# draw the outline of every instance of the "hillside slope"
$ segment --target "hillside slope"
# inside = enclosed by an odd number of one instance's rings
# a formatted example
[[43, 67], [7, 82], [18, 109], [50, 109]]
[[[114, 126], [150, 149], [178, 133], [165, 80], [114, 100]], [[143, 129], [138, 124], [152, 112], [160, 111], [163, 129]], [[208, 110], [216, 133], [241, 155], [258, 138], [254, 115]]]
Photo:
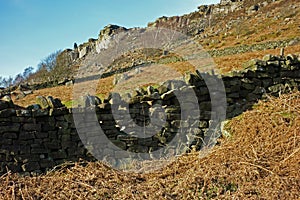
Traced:
[[[300, 37], [300, 2], [296, 0], [242, 0], [238, 1], [228, 0], [222, 0], [220, 4], [199, 6], [197, 11], [182, 16], [162, 17], [151, 23], [145, 28], [126, 28], [115, 25], [109, 25], [100, 31], [98, 38], [94, 39], [93, 38], [73, 49], [65, 49], [58, 57], [59, 66], [66, 70], [58, 70], [57, 76], [62, 75], [61, 77], [57, 77], [61, 83], [65, 77], [72, 78], [76, 74], [79, 66], [85, 65], [98, 54], [106, 48], [109, 42], [113, 39], [115, 35], [132, 31], [144, 31], [153, 27], [175, 30], [194, 38], [206, 50], [214, 57], [221, 57], [230, 55], [241, 54], [252, 52], [260, 52], [259, 55], [266, 54], [262, 51], [297, 45], [296, 49], [299, 53]], [[124, 65], [124, 67], [131, 67], [132, 63], [142, 63], [147, 61], [142, 59], [144, 53], [130, 52], [130, 63], [126, 57], [111, 65]], [[95, 63], [84, 70], [93, 73], [97, 73], [107, 71], [109, 66], [99, 66]], [[241, 67], [236, 64], [231, 69], [224, 58], [221, 62], [217, 62], [219, 68], [229, 68], [225, 71]], [[42, 81], [42, 79], [35, 77], [32, 83]], [[245, 55], [244, 60], [249, 59], [249, 55]]]
[[[131, 173], [126, 173], [112, 169], [100, 162], [94, 163], [79, 162], [75, 163], [67, 163], [46, 174], [33, 177], [25, 177], [15, 174], [8, 173], [0, 177], [0, 199], [300, 199], [300, 91], [277, 98], [269, 97], [266, 102], [261, 101], [250, 110], [230, 121], [225, 128], [230, 137], [219, 138], [219, 144], [210, 153], [200, 152], [194, 152], [178, 158], [171, 164], [162, 170], [147, 174]], [[253, 58], [261, 58], [266, 54], [279, 54], [280, 48], [285, 47], [285, 54], [300, 54], [300, 2], [296, 0], [244, 0], [238, 1], [222, 0], [221, 4], [209, 6], [200, 6], [198, 11], [179, 17], [162, 17], [148, 26], [173, 28], [194, 37], [211, 55], [219, 68], [225, 73], [243, 68], [243, 63]], [[60, 62], [67, 67], [69, 75], [73, 75], [80, 65], [96, 54], [96, 48], [100, 41], [106, 39], [119, 32], [129, 30], [118, 26], [111, 25], [102, 30], [98, 39], [92, 39], [75, 49], [64, 50], [60, 57]], [[73, 86], [60, 85], [56, 87], [39, 89], [21, 99], [14, 99], [14, 104], [26, 107], [35, 102], [35, 97], [39, 95], [44, 96], [50, 95], [61, 99], [69, 105], [72, 99]], [[137, 51], [133, 54], [126, 55], [117, 60], [111, 69], [131, 67], [131, 60], [142, 62], [141, 58], [144, 54]], [[107, 95], [113, 87], [114, 76], [110, 76], [98, 81], [97, 94], [101, 96]], [[182, 73], [189, 70], [187, 63], [180, 61], [167, 64]], [[99, 66], [94, 66], [90, 71], [99, 70]], [[86, 87], [91, 87], [92, 82], [85, 82]], [[160, 57], [154, 53], [150, 59]], [[109, 73], [110, 68], [100, 69]]]
[[202, 158], [203, 154], [193, 153], [179, 158], [167, 167], [154, 173], [146, 174], [125, 173], [111, 169], [103, 164], [99, 163], [78, 163], [72, 168], [65, 168], [45, 175], [34, 177], [21, 177], [15, 174], [8, 174], [0, 177], [0, 199], [117, 199], [300, 199], [300, 174], [299, 170], [300, 164], [300, 93], [296, 92], [288, 95], [284, 95], [277, 99], [271, 98], [266, 102], [260, 102], [253, 110], [249, 111], [234, 119], [228, 124], [226, 129], [233, 135], [228, 138], [224, 138], [219, 141], [220, 145], [216, 147], [207, 156]]
[[[148, 28], [155, 27], [171, 28], [189, 34], [204, 47], [213, 58], [217, 66], [223, 73], [227, 73], [233, 70], [239, 70], [243, 68], [243, 63], [255, 58], [261, 58], [267, 54], [279, 55], [281, 47], [285, 47], [285, 54], [300, 54], [300, 2], [296, 0], [276, 1], [265, 1], [259, 0], [253, 1], [246, 0], [237, 2], [227, 1], [222, 1], [221, 4], [206, 6], [200, 6], [198, 11], [183, 16], [167, 17], [163, 17], [156, 20], [156, 22], [150, 23]], [[92, 59], [97, 55], [96, 51], [110, 38], [119, 33], [130, 30], [119, 26], [109, 25], [99, 32], [99, 39], [91, 39], [87, 42], [81, 45], [76, 49], [68, 49], [64, 51], [59, 55], [58, 60], [64, 72], [58, 79], [71, 79], [76, 73], [77, 68]], [[90, 74], [98, 74], [99, 71], [108, 73], [112, 70], [132, 67], [132, 63], [141, 63], [151, 61], [160, 62], [159, 51], [154, 52], [148, 56], [148, 60], [144, 60], [145, 55], [145, 51], [137, 51], [135, 52], [129, 52], [115, 61], [110, 68], [102, 68], [98, 66], [90, 66], [87, 68], [82, 67], [83, 72], [90, 71]], [[39, 95], [44, 95], [48, 94], [61, 99], [65, 102], [70, 102], [72, 99], [72, 86], [61, 86], [47, 89], [38, 89], [24, 98], [18, 99], [14, 99], [15, 103], [21, 106], [25, 106], [35, 103], [35, 97]], [[99, 80], [102, 87], [98, 89], [98, 95], [102, 97], [108, 94], [113, 87], [114, 76]], [[182, 73], [189, 70], [188, 63], [179, 62], [168, 65]], [[251, 10], [255, 5], [259, 6], [257, 10]]]

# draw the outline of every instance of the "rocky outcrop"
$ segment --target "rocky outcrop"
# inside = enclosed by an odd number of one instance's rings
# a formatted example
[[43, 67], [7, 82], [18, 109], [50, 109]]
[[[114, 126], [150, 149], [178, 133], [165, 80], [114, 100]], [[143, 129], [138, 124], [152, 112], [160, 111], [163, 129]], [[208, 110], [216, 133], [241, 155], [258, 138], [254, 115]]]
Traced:
[[[199, 6], [197, 11], [181, 16], [177, 16], [167, 17], [165, 16], [161, 17], [154, 22], [150, 22], [147, 27], [159, 27], [176, 30], [181, 32], [187, 34], [194, 36], [199, 34], [203, 32], [206, 28], [214, 25], [216, 20], [220, 20], [226, 15], [231, 12], [240, 11], [238, 10], [244, 9], [250, 14], [257, 11], [261, 8], [267, 5], [275, 0], [267, 0], [261, 3], [256, 3], [252, 1], [248, 0], [221, 0], [219, 4], [205, 5]], [[77, 63], [84, 59], [88, 54], [99, 53], [104, 49], [106, 49], [116, 34], [130, 30], [130, 29], [116, 25], [109, 24], [101, 30], [97, 39], [89, 39], [89, 41], [72, 50], [69, 49], [62, 52], [62, 60], [70, 62], [70, 60]]]
[[[137, 63], [142, 64], [153, 61], [132, 58], [130, 62], [125, 61], [124, 63], [120, 62], [111, 64], [114, 66], [103, 66], [101, 61], [94, 60], [95, 56], [108, 47], [112, 42], [117, 34], [122, 33], [129, 34], [137, 30], [143, 32], [152, 27], [159, 27], [176, 30], [184, 34], [195, 36], [195, 40], [199, 40], [204, 42], [204, 44], [217, 44], [221, 42], [221, 39], [213, 39], [209, 40], [208, 37], [224, 34], [226, 37], [234, 27], [241, 26], [242, 21], [248, 19], [247, 13], [251, 15], [276, 0], [255, 1], [245, 0], [221, 0], [219, 4], [209, 5], [203, 5], [199, 6], [197, 11], [181, 16], [168, 17], [164, 16], [158, 19], [154, 22], [149, 23], [147, 28], [135, 28], [129, 29], [116, 25], [109, 25], [105, 27], [100, 32], [97, 39], [91, 39], [87, 42], [78, 46], [74, 44], [74, 49], [68, 49], [64, 51], [58, 56], [57, 61], [62, 66], [67, 67], [54, 75], [60, 80], [51, 81], [47, 83], [34, 82], [37, 86], [39, 88], [55, 86], [59, 83], [65, 83], [74, 78], [72, 76], [76, 74], [81, 78], [86, 75], [87, 76], [97, 73], [107, 73], [109, 67], [117, 68], [132, 67]], [[276, 41], [266, 45], [260, 44], [251, 46], [247, 45], [242, 45], [237, 47], [227, 48], [221, 51], [215, 50], [210, 51], [214, 57], [214, 55], [226, 55], [250, 51], [256, 49], [264, 49], [275, 48], [279, 46], [288, 46], [282, 43], [277, 46]], [[224, 24], [218, 23], [229, 14], [227, 13], [233, 13], [231, 19]], [[79, 65], [81, 68], [83, 72], [78, 71]], [[61, 73], [69, 71], [71, 73]], [[244, 12], [239, 12], [241, 10]]]
[[81, 59], [84, 59], [88, 54], [97, 52], [98, 54], [101, 50], [106, 48], [112, 36], [116, 34], [127, 30], [126, 28], [115, 25], [109, 25], [105, 26], [104, 29], [100, 31], [98, 39], [95, 39], [91, 38], [85, 43], [81, 44], [78, 48], [74, 48], [73, 50], [66, 50], [66, 52], [62, 52], [63, 55], [67, 55], [65, 59], [68, 59], [73, 61], [74, 62]]
[[78, 49], [79, 55], [79, 59], [82, 59], [83, 58], [88, 54], [92, 52], [94, 52], [96, 43], [97, 40], [92, 38], [88, 40], [89, 41], [83, 44], [79, 45]]
[[223, 0], [220, 4], [208, 5], [202, 5], [198, 7], [198, 11], [185, 15], [181, 16], [169, 17], [162, 17], [158, 19], [154, 22], [148, 24], [148, 27], [161, 27], [165, 28], [174, 29], [184, 33], [192, 35], [196, 35], [204, 31], [205, 28], [214, 24], [214, 20], [218, 20], [215, 18], [220, 16], [228, 14], [229, 12], [233, 12], [243, 8], [243, 0], [236, 1], [232, 0]]
[[102, 52], [100, 51], [107, 48], [109, 44], [111, 39], [112, 39], [113, 35], [117, 34], [121, 32], [127, 31], [128, 30], [124, 27], [123, 27], [116, 25], [109, 24], [108, 26], [104, 27], [104, 29], [100, 31], [100, 33], [97, 41], [96, 42], [96, 52], [98, 53]]
[[158, 19], [154, 22], [149, 23], [147, 27], [160, 27], [165, 28], [172, 29], [188, 34], [192, 36], [196, 36], [205, 31], [205, 29], [209, 27], [213, 27], [217, 22], [221, 20], [230, 13], [237, 12], [243, 9], [246, 13], [251, 14], [257, 12], [261, 8], [266, 6], [274, 0], [267, 0], [261, 3], [256, 3], [251, 0], [221, 0], [219, 4], [207, 5], [202, 5], [198, 7], [198, 11], [190, 13], [182, 16], [166, 17], [165, 16]]

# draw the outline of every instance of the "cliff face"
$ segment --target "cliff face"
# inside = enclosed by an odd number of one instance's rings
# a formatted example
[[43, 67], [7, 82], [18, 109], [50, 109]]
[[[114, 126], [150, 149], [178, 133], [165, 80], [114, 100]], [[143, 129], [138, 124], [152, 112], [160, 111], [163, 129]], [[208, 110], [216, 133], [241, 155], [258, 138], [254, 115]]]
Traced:
[[[276, 0], [221, 0], [219, 4], [207, 5], [203, 5], [199, 6], [197, 11], [182, 16], [162, 17], [153, 22], [150, 22], [146, 28], [141, 28], [127, 29], [123, 27], [115, 25], [108, 25], [102, 30], [100, 32], [97, 39], [90, 39], [85, 43], [74, 49], [63, 51], [61, 56], [64, 60], [68, 60], [67, 65], [71, 67], [74, 66], [79, 66], [90, 61], [93, 55], [99, 54], [102, 50], [107, 49], [109, 44], [114, 40], [115, 35], [122, 32], [126, 33], [132, 30], [136, 30], [141, 31], [155, 27], [160, 28], [172, 29], [195, 38], [204, 46], [207, 44], [212, 45], [221, 43], [229, 34], [234, 39], [241, 36], [244, 31], [248, 38], [250, 33], [255, 35], [255, 31], [251, 29], [252, 24], [245, 25], [245, 23], [251, 19], [255, 19], [257, 14], [259, 18], [258, 22], [269, 18], [270, 12], [264, 14], [257, 12], [269, 6], [271, 10]], [[103, 69], [103, 66], [98, 66], [97, 62], [89, 65], [89, 69], [85, 69], [92, 73], [102, 71], [107, 71], [107, 69]], [[292, 0], [288, 0], [290, 5], [292, 5]], [[209, 49], [215, 48], [209, 46]], [[228, 41], [232, 41], [232, 39], [228, 39]], [[212, 38], [215, 36], [219, 38]], [[261, 17], [265, 15], [267, 17]]]
[[97, 42], [96, 40], [95, 48], [97, 49], [95, 49], [97, 53], [98, 53], [102, 52], [100, 51], [107, 48], [109, 43], [112, 38], [112, 36], [121, 32], [127, 31], [127, 29], [126, 28], [115, 25], [111, 25], [111, 24], [107, 26], [102, 30], [101, 29]]
[[126, 28], [115, 25], [108, 25], [102, 30], [101, 30], [97, 39], [90, 38], [86, 43], [81, 44], [76, 48], [72, 49], [68, 49], [62, 52], [60, 56], [61, 57], [65, 60], [72, 61], [73, 63], [77, 63], [83, 60], [88, 54], [93, 53], [98, 53], [103, 49], [107, 48], [107, 46], [109, 42], [112, 38], [112, 36], [116, 34], [127, 30]]
[[203, 5], [199, 6], [197, 11], [186, 15], [181, 16], [165, 17], [165, 16], [158, 19], [154, 22], [149, 23], [147, 27], [161, 27], [178, 30], [178, 31], [194, 36], [198, 35], [204, 32], [206, 28], [213, 26], [218, 22], [223, 20], [225, 16], [226, 16], [230, 13], [241, 11], [247, 14], [251, 14], [257, 11], [261, 8], [266, 6], [272, 2], [277, 0], [267, 0], [263, 1], [259, 0], [221, 0], [219, 4], [207, 5]]
[[[193, 35], [194, 36], [201, 33], [209, 26], [213, 23], [215, 16], [220, 14], [224, 15], [235, 10], [242, 8], [243, 2], [242, 0], [237, 1], [231, 0], [232, 1], [225, 0], [221, 0], [220, 4], [212, 5], [203, 5], [198, 7], [198, 11], [185, 15], [181, 16], [165, 17], [165, 16], [158, 19], [154, 22], [149, 23], [147, 28], [158, 27], [176, 30], [185, 34]], [[102, 49], [106, 49], [108, 45], [113, 38], [113, 36], [121, 32], [124, 32], [130, 30], [120, 26], [114, 25], [108, 25], [102, 30], [101, 30], [97, 39], [89, 39], [89, 41], [83, 44], [79, 45], [79, 47], [75, 49], [61, 52], [64, 55], [60, 56], [73, 61], [73, 63], [79, 64], [84, 61], [86, 56], [90, 54], [100, 53]]]
[[214, 24], [214, 21], [218, 18], [227, 14], [230, 12], [236, 11], [243, 8], [243, 1], [241, 0], [236, 1], [232, 0], [230, 1], [226, 0], [221, 2], [220, 4], [210, 5], [202, 5], [198, 7], [198, 11], [185, 15], [181, 16], [167, 17], [162, 17], [158, 19], [154, 22], [149, 23], [147, 27], [162, 27], [166, 28], [173, 29], [183, 32], [190, 35], [196, 35], [204, 31], [208, 27]]
[[[219, 21], [223, 19], [229, 13], [235, 12], [240, 10], [244, 10], [248, 13], [255, 12], [261, 8], [276, 0], [266, 0], [262, 2], [261, 0], [221, 0], [219, 4], [207, 5], [203, 5], [199, 6], [197, 11], [181, 16], [176, 16], [168, 17], [164, 16], [158, 19], [154, 22], [150, 22], [147, 28], [155, 27], [159, 27], [164, 28], [175, 30], [192, 36], [196, 36], [202, 33], [209, 27], [213, 26]], [[99, 53], [101, 50], [106, 48], [113, 36], [113, 35], [130, 30], [120, 26], [114, 25], [108, 25], [102, 30], [101, 30], [97, 39], [91, 39], [86, 43], [80, 45], [78, 49], [75, 49], [72, 55], [74, 60], [83, 58], [91, 52], [94, 53]]]

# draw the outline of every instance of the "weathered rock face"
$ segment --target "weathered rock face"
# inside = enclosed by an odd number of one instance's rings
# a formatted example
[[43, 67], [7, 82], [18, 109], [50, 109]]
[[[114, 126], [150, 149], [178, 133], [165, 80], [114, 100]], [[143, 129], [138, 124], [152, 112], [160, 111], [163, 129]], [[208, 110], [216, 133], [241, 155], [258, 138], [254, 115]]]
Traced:
[[65, 50], [59, 54], [56, 61], [58, 65], [61, 65], [68, 66], [72, 63], [74, 59], [78, 59], [77, 58], [75, 55], [75, 50], [74, 53], [71, 49], [67, 49]]
[[89, 39], [89, 41], [83, 44], [79, 45], [78, 49], [79, 55], [79, 59], [82, 59], [83, 58], [90, 53], [95, 51], [96, 39], [91, 39], [93, 38]]
[[[37, 97], [38, 104], [30, 106], [26, 109], [16, 109], [9, 98], [0, 101], [0, 173], [6, 173], [6, 168], [15, 172], [44, 172], [55, 166], [67, 161], [75, 161], [81, 158], [88, 160], [94, 160], [88, 152], [96, 152], [98, 144], [102, 146], [105, 152], [109, 152], [111, 159], [127, 158], [126, 152], [147, 153], [152, 156], [154, 151], [166, 147], [181, 128], [184, 134], [192, 132], [199, 138], [194, 140], [187, 136], [182, 138], [181, 144], [189, 144], [196, 148], [200, 148], [202, 144], [202, 139], [209, 127], [214, 123], [211, 119], [213, 112], [208, 88], [203, 78], [204, 74], [199, 73], [186, 75], [184, 80], [189, 86], [184, 86], [184, 81], [168, 81], [156, 89], [150, 86], [146, 89], [141, 88], [124, 98], [125, 95], [113, 94], [102, 102], [97, 98], [90, 96], [85, 98], [83, 104], [86, 108], [77, 108], [70, 110], [64, 107], [59, 100], [51, 97]], [[226, 92], [227, 102], [227, 117], [230, 118], [238, 115], [267, 94], [277, 95], [295, 88], [300, 89], [300, 58], [294, 55], [280, 56], [267, 55], [261, 60], [255, 59], [245, 63], [245, 71], [234, 72], [229, 76], [222, 76]], [[128, 123], [128, 119], [124, 118], [126, 112], [129, 112], [131, 121], [142, 127], [151, 124], [153, 129], [148, 132], [142, 132], [150, 136], [144, 138], [137, 137], [139, 132], [132, 130]], [[91, 124], [98, 124], [102, 129], [109, 140], [118, 147], [118, 151], [113, 150], [108, 144], [95, 139], [97, 134], [101, 134], [91, 128]], [[198, 102], [194, 102], [184, 95], [186, 101], [181, 105], [176, 94], [184, 94], [189, 90], [193, 90], [197, 96]], [[181, 106], [186, 106], [192, 110], [198, 106], [201, 111], [188, 113], [191, 118], [183, 119], [185, 109]], [[84, 110], [95, 110], [97, 118], [90, 122]], [[82, 116], [83, 121], [75, 126], [73, 118], [74, 112]], [[199, 120], [196, 127], [189, 126], [191, 119]], [[80, 138], [78, 134], [79, 130], [85, 130], [85, 136]], [[113, 115], [112, 108], [118, 110], [119, 116]], [[91, 145], [87, 148], [83, 145], [82, 139]], [[209, 78], [214, 79], [216, 76], [205, 74]], [[166, 153], [171, 149], [166, 149]]]
[[99, 39], [103, 38], [101, 37], [110, 36], [116, 34], [120, 32], [122, 32], [128, 30], [124, 27], [123, 27], [116, 25], [109, 24], [109, 26], [108, 24], [105, 28], [104, 26], [104, 29], [100, 31], [99, 35]]
[[[103, 50], [108, 48], [118, 33], [130, 34], [136, 30], [143, 32], [148, 28], [155, 27], [160, 27], [168, 29], [176, 30], [184, 34], [195, 36], [196, 40], [200, 41], [204, 39], [204, 43], [219, 44], [222, 39], [217, 39], [207, 40], [209, 36], [214, 36], [224, 32], [226, 37], [234, 27], [238, 27], [241, 22], [249, 17], [244, 15], [239, 16], [239, 11], [236, 18], [233, 14], [233, 19], [228, 20], [226, 25], [217, 23], [230, 12], [234, 12], [242, 9], [242, 10], [251, 15], [275, 0], [266, 0], [260, 3], [256, 1], [246, 0], [221, 0], [220, 4], [210, 5], [202, 5], [198, 7], [198, 11], [182, 16], [162, 17], [151, 23], [149, 23], [147, 28], [137, 28], [129, 29], [116, 25], [108, 25], [102, 30], [101, 30], [97, 39], [91, 39], [87, 42], [78, 46], [74, 44], [74, 49], [68, 49], [64, 51], [58, 56], [57, 61], [62, 66], [70, 66], [70, 68], [65, 68], [64, 72], [69, 72], [58, 77], [55, 75], [54, 81], [50, 80], [41, 82], [37, 81], [30, 84], [38, 85], [36, 89], [47, 87], [55, 86], [58, 82], [63, 84], [68, 81], [64, 81], [65, 76], [68, 80], [72, 80], [75, 73], [80, 79], [84, 76], [91, 76], [96, 73], [97, 74], [107, 72], [108, 67], [100, 61], [94, 59], [96, 54], [98, 54]], [[130, 67], [136, 64], [142, 64], [147, 63], [140, 60], [135, 60], [130, 62], [133, 63]], [[124, 62], [114, 63], [115, 65], [124, 65]], [[288, 18], [286, 23], [293, 23]], [[24, 96], [21, 92], [20, 99]], [[273, 45], [269, 47], [272, 48], [277, 45]], [[212, 52], [215, 54], [219, 54], [219, 52]], [[78, 70], [79, 65], [82, 71]], [[0, 91], [0, 96], [4, 96], [1, 93]], [[55, 74], [63, 74], [59, 72]], [[248, 49], [251, 47], [244, 47]], [[233, 52], [235, 50], [229, 50]], [[129, 63], [125, 63], [126, 66]]]
[[221, 0], [220, 3], [222, 5], [230, 4], [238, 2], [242, 2], [244, 0]]
[[[162, 27], [177, 30], [186, 34], [196, 35], [204, 31], [204, 29], [210, 25], [211, 21], [212, 15], [220, 14], [225, 14], [229, 12], [232, 12], [240, 8], [242, 4], [242, 1], [226, 0], [228, 1], [221, 1], [221, 4], [211, 5], [203, 5], [198, 7], [199, 10], [190, 14], [182, 16], [166, 17], [165, 16], [158, 19], [154, 22], [148, 24], [148, 27]], [[110, 24], [100, 31], [98, 39], [91, 39], [87, 42], [81, 45], [77, 48], [67, 52], [63, 52], [64, 58], [70, 60], [74, 62], [84, 59], [88, 55], [92, 53], [100, 53], [104, 49], [108, 48], [108, 46], [115, 35], [119, 33], [127, 31], [129, 29], [116, 25]]]
[[274, 0], [266, 0], [265, 2], [256, 4], [252, 1], [248, 0], [221, 0], [219, 4], [207, 5], [202, 5], [198, 7], [198, 11], [188, 14], [182, 16], [166, 17], [162, 17], [158, 19], [154, 22], [148, 24], [149, 27], [159, 27], [171, 29], [176, 30], [180, 32], [194, 36], [198, 35], [203, 32], [207, 28], [213, 26], [218, 20], [222, 20], [222, 17], [224, 17], [229, 13], [234, 12], [245, 9], [247, 14], [251, 14], [256, 12], [262, 7], [266, 6]]
[[108, 48], [109, 43], [113, 36], [114, 35], [127, 30], [125, 27], [121, 27], [117, 25], [111, 25], [111, 24], [107, 26], [102, 30], [101, 30], [97, 41], [96, 42], [96, 52], [99, 53], [100, 53], [101, 50]]
[[82, 58], [90, 52], [91, 50], [89, 46], [85, 46], [87, 47], [83, 47], [79, 49], [79, 58]]
[[162, 17], [158, 19], [154, 22], [147, 25], [150, 27], [161, 27], [170, 29], [174, 29], [183, 33], [192, 35], [196, 35], [204, 31], [204, 29], [213, 24], [213, 21], [216, 15], [225, 15], [229, 13], [229, 12], [233, 12], [243, 8], [243, 0], [223, 0], [220, 4], [210, 5], [202, 5], [198, 7], [198, 11], [185, 15], [181, 16], [169, 17]]
[[[71, 70], [71, 72], [65, 78], [69, 80], [65, 81], [63, 77], [62, 79], [57, 82], [65, 83], [72, 79], [72, 75], [77, 74], [76, 69], [68, 68], [69, 67], [81, 65], [83, 61], [87, 61], [88, 63], [88, 55], [92, 55], [93, 54], [98, 53], [102, 50], [107, 48], [111, 40], [115, 34], [128, 30], [126, 28], [115, 25], [109, 25], [104, 28], [104, 29], [100, 31], [98, 39], [95, 39], [91, 38], [86, 42], [78, 46], [74, 46], [74, 49], [67, 49], [60, 53], [57, 58], [57, 62], [59, 66], [64, 66], [66, 70]], [[90, 71], [94, 72], [95, 70], [98, 71], [100, 67], [95, 63], [94, 63], [96, 66]]]
[[233, 12], [239, 10], [243, 8], [243, 0], [224, 0], [219, 4], [214, 6], [212, 14], [227, 14], [231, 12]]

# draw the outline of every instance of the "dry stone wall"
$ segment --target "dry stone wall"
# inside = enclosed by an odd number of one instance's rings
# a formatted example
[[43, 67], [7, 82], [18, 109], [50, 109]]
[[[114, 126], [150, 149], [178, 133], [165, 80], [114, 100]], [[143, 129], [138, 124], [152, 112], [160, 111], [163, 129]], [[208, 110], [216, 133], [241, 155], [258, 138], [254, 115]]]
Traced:
[[[157, 88], [149, 87], [145, 89], [140, 89], [125, 99], [116, 93], [102, 102], [101, 100], [90, 96], [85, 99], [83, 108], [68, 109], [57, 99], [41, 97], [37, 98], [37, 104], [24, 109], [17, 109], [9, 99], [0, 101], [0, 172], [4, 174], [8, 170], [21, 173], [41, 173], [67, 161], [76, 161], [81, 158], [87, 160], [96, 160], [90, 153], [97, 154], [97, 145], [101, 145], [101, 153], [118, 162], [118, 158], [124, 158], [127, 154], [123, 152], [148, 153], [151, 158], [151, 153], [167, 146], [177, 133], [179, 129], [183, 132], [192, 132], [200, 138], [192, 141], [184, 137], [182, 143], [189, 144], [188, 148], [200, 148], [202, 144], [202, 139], [212, 123], [211, 116], [213, 115], [210, 100], [210, 95], [203, 76], [213, 79], [217, 76], [198, 73], [186, 76], [184, 81], [169, 81]], [[293, 55], [283, 56], [266, 55], [262, 60], [252, 60], [247, 63], [244, 71], [234, 72], [230, 75], [221, 77], [226, 89], [227, 109], [227, 118], [237, 116], [267, 94], [276, 95], [294, 89], [299, 89], [300, 83], [300, 62], [298, 57]], [[166, 121], [163, 128], [156, 132], [153, 136], [140, 139], [134, 131], [127, 135], [129, 127], [125, 127], [129, 120], [122, 117], [126, 112], [130, 113], [131, 119], [134, 123], [142, 127], [150, 123], [155, 126], [156, 120], [165, 115]], [[185, 103], [190, 108], [199, 107], [201, 112], [189, 113], [192, 118], [182, 119], [182, 114], [184, 110], [176, 97], [176, 93], [183, 93], [188, 90], [193, 90], [197, 96], [197, 105], [190, 103], [188, 98]], [[111, 150], [106, 142], [97, 139], [98, 129], [92, 129], [95, 124], [99, 125], [111, 143], [118, 147], [119, 151]], [[73, 118], [75, 113], [82, 120], [75, 126]], [[114, 118], [112, 110], [119, 110], [119, 119]], [[95, 119], [86, 114], [87, 109], [95, 113]], [[196, 127], [190, 128], [191, 120], [198, 120]], [[162, 105], [163, 110], [156, 108], [157, 104]], [[82, 130], [86, 130], [85, 134], [77, 135]], [[83, 143], [90, 144], [84, 147]], [[166, 147], [166, 151], [171, 150]]]

